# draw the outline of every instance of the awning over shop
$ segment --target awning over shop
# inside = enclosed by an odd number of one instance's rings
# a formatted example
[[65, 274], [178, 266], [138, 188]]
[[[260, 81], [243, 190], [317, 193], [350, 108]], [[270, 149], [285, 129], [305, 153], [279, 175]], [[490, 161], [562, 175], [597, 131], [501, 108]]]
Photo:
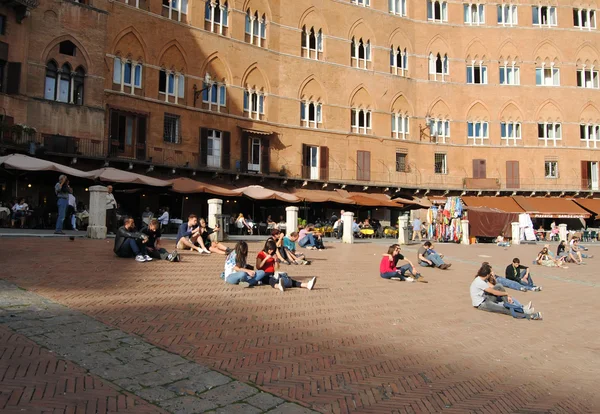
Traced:
[[412, 206], [415, 208], [423, 208], [425, 209], [431, 207], [432, 203], [425, 199], [418, 199], [410, 200], [405, 198], [399, 197], [391, 199], [394, 202], [399, 203], [405, 206], [406, 207]]
[[431, 203], [435, 205], [444, 204], [447, 202], [447, 197], [439, 196], [429, 196], [428, 198]]
[[319, 203], [322, 202], [332, 202], [340, 204], [345, 204], [352, 205], [356, 204], [356, 202], [348, 198], [343, 197], [334, 191], [319, 190], [299, 189], [292, 190], [292, 194], [299, 198], [302, 201]]
[[64, 165], [20, 154], [13, 154], [6, 156], [0, 157], [0, 166], [13, 169], [27, 171], [53, 171], [71, 176], [86, 178], [90, 178], [90, 173], [72, 168]]
[[171, 186], [171, 182], [139, 174], [113, 168], [108, 167], [88, 172], [90, 178], [99, 180], [104, 182], [138, 184], [159, 187], [166, 187]]
[[569, 199], [559, 198], [541, 198], [518, 196], [511, 197], [533, 218], [589, 218], [590, 214], [585, 210], [573, 201]]
[[209, 184], [191, 179], [183, 177], [172, 180], [171, 183], [173, 185], [172, 190], [175, 192], [187, 194], [198, 193], [206, 193], [229, 197], [237, 196], [241, 196], [241, 192], [239, 190], [229, 186], [220, 186]]
[[474, 207], [469, 207], [469, 219], [470, 235], [476, 237], [485, 237], [494, 238], [501, 234], [507, 235], [511, 235], [511, 223], [519, 221], [519, 213], [513, 212], [508, 212], [493, 208], [473, 206]]
[[236, 190], [239, 191], [244, 195], [250, 198], [257, 200], [277, 200], [292, 203], [296, 203], [302, 201], [294, 195], [287, 192], [279, 191], [265, 188], [261, 186], [257, 185], [249, 185], [251, 186], [243, 187]]
[[502, 211], [512, 213], [522, 213], [526, 211], [511, 197], [501, 197], [485, 196], [481, 197], [467, 196], [460, 197], [467, 207], [468, 211], [475, 207], [485, 207]]
[[579, 205], [587, 210], [591, 211], [594, 215], [600, 216], [600, 199], [587, 199], [583, 198], [585, 199], [573, 199], [573, 201]]

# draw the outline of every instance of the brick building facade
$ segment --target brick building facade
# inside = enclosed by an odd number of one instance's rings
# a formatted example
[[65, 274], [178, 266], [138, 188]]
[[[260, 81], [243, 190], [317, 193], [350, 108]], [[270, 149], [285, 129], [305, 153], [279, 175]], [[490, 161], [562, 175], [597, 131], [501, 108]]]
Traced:
[[[270, 176], [302, 180], [408, 189], [572, 192], [599, 190], [600, 96], [598, 68], [600, 37], [597, 30], [595, 6], [544, 4], [467, 4], [438, 1], [368, 0], [308, 2], [253, 0], [241, 1], [164, 0], [92, 1], [88, 4], [42, 1], [10, 36], [9, 60], [23, 61], [19, 97], [0, 95], [7, 115], [34, 128], [59, 152], [138, 165], [174, 168], [179, 175], [205, 171]], [[47, 87], [51, 73], [62, 80], [64, 64], [68, 64], [69, 97], [57, 79], [54, 91]], [[67, 41], [75, 56], [60, 52]], [[78, 91], [80, 76], [84, 79], [82, 99]]]

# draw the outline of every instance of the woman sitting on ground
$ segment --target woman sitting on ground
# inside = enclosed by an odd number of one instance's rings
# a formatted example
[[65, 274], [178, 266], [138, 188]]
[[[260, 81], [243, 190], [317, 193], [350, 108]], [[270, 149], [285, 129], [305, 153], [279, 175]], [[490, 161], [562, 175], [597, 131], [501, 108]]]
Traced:
[[[399, 244], [393, 244], [388, 249], [387, 254], [384, 254], [380, 263], [380, 277], [387, 279], [413, 282], [415, 279], [421, 282], [427, 283], [416, 270], [413, 264], [400, 253], [401, 250]], [[396, 267], [399, 260], [403, 260], [407, 262], [399, 268]], [[405, 276], [406, 272], [409, 272], [415, 277]]]
[[562, 259], [554, 259], [548, 249], [547, 244], [539, 253], [536, 259], [536, 264], [549, 267], [559, 267], [566, 268]]
[[566, 240], [561, 240], [557, 248], [557, 250], [556, 257], [566, 262], [569, 262], [569, 255], [567, 250], [566, 249]]
[[308, 249], [316, 250], [314, 249], [323, 250], [324, 248], [320, 233], [314, 231], [314, 227], [312, 224], [308, 224], [305, 228], [302, 228], [299, 232], [299, 239], [298, 243], [301, 247], [305, 247]]
[[224, 271], [221, 276], [228, 284], [237, 284], [243, 287], [249, 287], [258, 285], [265, 276], [265, 272], [262, 270], [258, 270], [254, 271], [251, 266], [247, 266], [246, 262], [248, 253], [248, 247], [247, 243], [243, 241], [239, 241], [232, 252], [226, 258]]
[[312, 290], [316, 282], [316, 277], [314, 277], [308, 282], [299, 282], [290, 278], [286, 273], [278, 272], [278, 264], [276, 258], [277, 246], [274, 240], [267, 240], [262, 251], [259, 252], [256, 259], [256, 268], [264, 273], [269, 279], [268, 283], [274, 288], [278, 288], [282, 292], [287, 288], [295, 288], [293, 287], [306, 288]]
[[502, 233], [495, 239], [497, 246], [502, 247], [508, 247], [510, 246], [510, 242], [506, 241], [504, 237], [504, 233]]

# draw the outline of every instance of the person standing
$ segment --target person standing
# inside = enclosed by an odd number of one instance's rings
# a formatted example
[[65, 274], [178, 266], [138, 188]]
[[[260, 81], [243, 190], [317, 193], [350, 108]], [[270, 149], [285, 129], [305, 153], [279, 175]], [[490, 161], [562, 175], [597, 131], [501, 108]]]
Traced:
[[412, 224], [413, 228], [412, 241], [415, 241], [418, 236], [419, 241], [421, 241], [421, 228], [422, 224], [420, 219], [417, 217], [415, 217]]
[[168, 230], [169, 220], [170, 220], [169, 213], [169, 208], [165, 207], [162, 213], [158, 218], [159, 224], [160, 222], [160, 227], [161, 231], [165, 232]]
[[117, 222], [117, 214], [116, 216], [117, 208], [117, 204], [113, 193], [113, 189], [112, 185], [107, 186], [106, 207], [106, 225], [108, 233], [116, 234]]
[[55, 187], [55, 193], [57, 197], [58, 213], [54, 234], [65, 234], [62, 230], [68, 204], [69, 194], [72, 194], [72, 189], [69, 185], [69, 181], [66, 175], [59, 175], [59, 180]]

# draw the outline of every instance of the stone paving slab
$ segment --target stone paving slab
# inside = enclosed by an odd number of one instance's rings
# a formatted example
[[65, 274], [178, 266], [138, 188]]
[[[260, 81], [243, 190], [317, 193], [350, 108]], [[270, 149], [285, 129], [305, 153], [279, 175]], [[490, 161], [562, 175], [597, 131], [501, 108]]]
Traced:
[[[291, 404], [194, 362], [156, 347], [134, 336], [108, 326], [88, 316], [21, 289], [10, 283], [0, 279], [0, 373], [0, 408], [3, 412], [40, 412], [58, 405], [68, 411], [73, 407], [99, 413], [118, 411], [137, 413], [153, 412], [200, 413], [216, 410], [220, 413], [263, 413], [275, 406], [302, 407]], [[62, 367], [52, 372], [53, 376], [48, 378], [48, 369], [40, 370], [41, 364]], [[22, 359], [26, 356], [26, 365], [39, 368], [24, 368]], [[92, 387], [77, 387], [77, 383], [94, 385]], [[53, 387], [51, 394], [48, 387]]]
[[[142, 264], [113, 257], [111, 241], [10, 239], [0, 241], [0, 248], [12, 255], [0, 258], [4, 279], [69, 307], [64, 314], [84, 313], [114, 329], [133, 335], [129, 338], [108, 338], [102, 342], [85, 344], [88, 351], [80, 353], [81, 357], [100, 352], [110, 354], [115, 342], [139, 348], [145, 358], [132, 358], [131, 353], [122, 353], [119, 360], [149, 360], [157, 355], [152, 350], [165, 350], [226, 376], [229, 384], [235, 380], [268, 392], [284, 401], [268, 409], [256, 402], [258, 393], [232, 406], [247, 404], [265, 411], [288, 412], [305, 407], [285, 405], [294, 400], [320, 412], [351, 413], [449, 412], [454, 413], [600, 413], [600, 395], [596, 391], [600, 370], [598, 311], [596, 289], [600, 284], [600, 275], [594, 258], [588, 266], [572, 266], [569, 270], [533, 267], [534, 279], [545, 287], [542, 292], [513, 293], [522, 302], [533, 300], [536, 309], [545, 312], [542, 322], [524, 321], [473, 310], [467, 290], [481, 261], [490, 261], [499, 275], [515, 255], [528, 265], [538, 253], [540, 246], [515, 246], [505, 249], [490, 245], [465, 246], [446, 244], [436, 246], [453, 264], [451, 270], [421, 269], [429, 284], [395, 282], [381, 279], [378, 274], [379, 260], [388, 247], [380, 243], [334, 244], [324, 252], [306, 252], [313, 265], [285, 267], [291, 276], [304, 281], [314, 275], [319, 277], [315, 290], [291, 289], [282, 294], [267, 286], [249, 289], [226, 285], [217, 277], [223, 267], [224, 256], [183, 254], [182, 263], [151, 262]], [[170, 384], [151, 372], [141, 374], [148, 386], [126, 377], [113, 382], [126, 390], [144, 390], [159, 403], [191, 400], [202, 396], [187, 384], [178, 393], [167, 389], [168, 385], [187, 380], [174, 371]], [[32, 322], [63, 315], [50, 300], [35, 315], [23, 316], [18, 329], [31, 329], [37, 337], [45, 337], [44, 326]], [[414, 262], [416, 245], [402, 249]], [[250, 257], [254, 257], [262, 244], [250, 243]], [[176, 393], [176, 397], [163, 399], [162, 389]], [[149, 342], [154, 348], [135, 342], [133, 338]], [[590, 244], [591, 254], [599, 248]], [[195, 385], [207, 388], [206, 381]]]

